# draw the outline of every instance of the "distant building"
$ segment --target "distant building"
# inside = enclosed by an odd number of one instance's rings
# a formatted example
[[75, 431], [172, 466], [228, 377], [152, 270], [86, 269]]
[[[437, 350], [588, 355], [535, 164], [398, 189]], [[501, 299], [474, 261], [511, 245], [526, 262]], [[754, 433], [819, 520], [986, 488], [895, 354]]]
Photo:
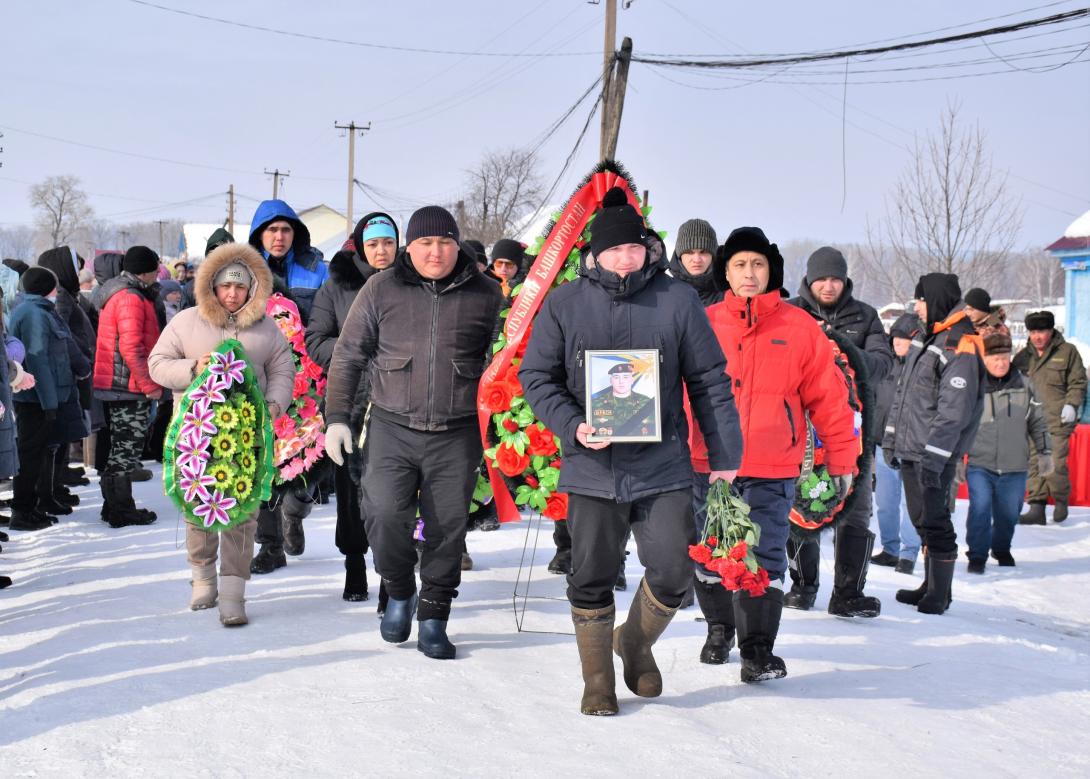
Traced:
[[[346, 229], [346, 216], [325, 204], [319, 205], [297, 211], [300, 219], [307, 227], [311, 236], [311, 244], [322, 252], [324, 258], [327, 262], [340, 248], [345, 239]], [[226, 226], [222, 223], [186, 223], [179, 237], [178, 255], [194, 261], [203, 260], [205, 247], [209, 238], [215, 230]], [[233, 234], [237, 242], [248, 240], [251, 226], [249, 221], [236, 221]]]
[[1048, 246], [1046, 250], [1059, 260], [1065, 272], [1065, 337], [1070, 340], [1074, 339], [1084, 344], [1090, 344], [1090, 211], [1086, 211], [1066, 229], [1063, 236]]

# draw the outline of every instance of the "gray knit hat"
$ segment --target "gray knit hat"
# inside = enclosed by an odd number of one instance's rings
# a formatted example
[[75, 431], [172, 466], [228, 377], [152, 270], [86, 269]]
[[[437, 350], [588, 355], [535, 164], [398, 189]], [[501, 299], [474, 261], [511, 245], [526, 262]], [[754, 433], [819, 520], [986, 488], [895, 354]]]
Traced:
[[686, 252], [695, 251], [706, 251], [714, 256], [718, 247], [717, 237], [713, 227], [706, 220], [695, 218], [686, 221], [678, 228], [674, 251], [679, 257]]
[[816, 250], [809, 258], [807, 263], [806, 280], [808, 284], [823, 278], [831, 277], [846, 281], [848, 277], [848, 269], [846, 260], [840, 251], [832, 247], [824, 246]]

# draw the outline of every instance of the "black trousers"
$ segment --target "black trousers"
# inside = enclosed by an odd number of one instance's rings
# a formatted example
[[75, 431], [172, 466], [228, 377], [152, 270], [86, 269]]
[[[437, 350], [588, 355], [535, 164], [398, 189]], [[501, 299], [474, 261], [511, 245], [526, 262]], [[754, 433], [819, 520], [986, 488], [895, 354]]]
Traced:
[[336, 500], [336, 520], [335, 543], [339, 551], [344, 555], [365, 554], [369, 548], [367, 533], [362, 516], [360, 486], [356, 476], [359, 472], [359, 464], [353, 462], [361, 459], [362, 453], [355, 449], [347, 455], [345, 465], [334, 467], [333, 477]]
[[688, 546], [696, 542], [697, 537], [692, 514], [692, 490], [686, 488], [642, 498], [630, 503], [618, 503], [613, 500], [574, 494], [569, 495], [567, 524], [571, 536], [572, 572], [568, 577], [568, 599], [574, 607], [588, 609], [608, 608], [614, 601], [613, 590], [622, 562], [618, 551], [630, 529], [636, 540], [638, 555], [652, 594], [664, 605], [672, 608], [680, 605], [692, 578], [693, 564], [688, 555]]
[[468, 511], [482, 449], [477, 425], [432, 432], [415, 430], [372, 414], [363, 451], [362, 508], [366, 532], [372, 546], [376, 569], [385, 582], [390, 597], [399, 600], [409, 598], [416, 589], [414, 567], [418, 559], [413, 534], [418, 517], [424, 521], [422, 553], [420, 557], [420, 590], [418, 619], [447, 619], [461, 579], [461, 556], [464, 546]]
[[900, 469], [907, 509], [911, 520], [919, 535], [923, 545], [936, 554], [958, 554], [956, 532], [951, 520], [950, 495], [951, 484], [956, 470], [956, 464], [953, 460], [947, 463], [940, 475], [940, 486], [936, 488], [925, 487], [920, 483], [921, 466], [918, 462], [902, 461]]
[[12, 507], [16, 510], [30, 512], [36, 508], [38, 501], [37, 487], [46, 457], [51, 457], [52, 453], [47, 449], [53, 423], [47, 420], [45, 412], [37, 403], [15, 402], [15, 407], [17, 434], [17, 449], [20, 465], [18, 473], [13, 477], [13, 494]]

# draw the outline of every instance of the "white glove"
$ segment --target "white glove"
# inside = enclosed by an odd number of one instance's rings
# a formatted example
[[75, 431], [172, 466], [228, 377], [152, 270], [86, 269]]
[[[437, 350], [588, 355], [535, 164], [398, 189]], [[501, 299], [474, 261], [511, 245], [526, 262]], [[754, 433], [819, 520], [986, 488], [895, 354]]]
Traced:
[[843, 501], [846, 497], [850, 490], [853, 482], [853, 474], [850, 473], [832, 477], [833, 482], [837, 490], [837, 498], [838, 502]]
[[1061, 410], [1060, 417], [1062, 424], [1073, 424], [1076, 420], [1076, 410], [1074, 406], [1070, 404], [1065, 404]]
[[353, 452], [352, 437], [351, 431], [348, 425], [341, 423], [334, 423], [327, 427], [325, 433], [325, 451], [332, 461], [339, 466], [344, 464], [344, 455]]

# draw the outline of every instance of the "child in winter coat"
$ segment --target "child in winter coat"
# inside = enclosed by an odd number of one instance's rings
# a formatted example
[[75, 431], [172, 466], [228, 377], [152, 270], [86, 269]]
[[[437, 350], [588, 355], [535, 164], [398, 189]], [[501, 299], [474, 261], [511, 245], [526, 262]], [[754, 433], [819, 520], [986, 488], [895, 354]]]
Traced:
[[967, 475], [969, 495], [969, 509], [967, 521], [968, 569], [970, 573], [983, 574], [989, 553], [1002, 566], [1015, 566], [1015, 561], [1009, 550], [1025, 494], [1030, 455], [1029, 442], [1032, 438], [1038, 461], [1038, 471], [1044, 474], [1052, 471], [1051, 443], [1044, 411], [1031, 384], [1018, 369], [1011, 365], [1011, 338], [1005, 334], [995, 333], [984, 337], [984, 364], [986, 368], [984, 406], [978, 430], [969, 453]]
[[[250, 367], [268, 403], [271, 418], [276, 418], [291, 401], [295, 369], [289, 344], [273, 321], [266, 317], [266, 303], [272, 291], [272, 275], [261, 256], [249, 245], [232, 243], [217, 248], [201, 263], [194, 285], [197, 307], [180, 311], [166, 327], [147, 360], [153, 380], [171, 390], [183, 393], [208, 364], [210, 352], [229, 337], [240, 341], [250, 360]], [[251, 519], [225, 532], [207, 531], [186, 522], [187, 557], [192, 569], [192, 596], [189, 607], [194, 610], [209, 608], [219, 601], [220, 621], [226, 626], [244, 625], [248, 622], [243, 603], [245, 583], [249, 578], [257, 520]], [[221, 536], [220, 575], [217, 587], [216, 560]]]

